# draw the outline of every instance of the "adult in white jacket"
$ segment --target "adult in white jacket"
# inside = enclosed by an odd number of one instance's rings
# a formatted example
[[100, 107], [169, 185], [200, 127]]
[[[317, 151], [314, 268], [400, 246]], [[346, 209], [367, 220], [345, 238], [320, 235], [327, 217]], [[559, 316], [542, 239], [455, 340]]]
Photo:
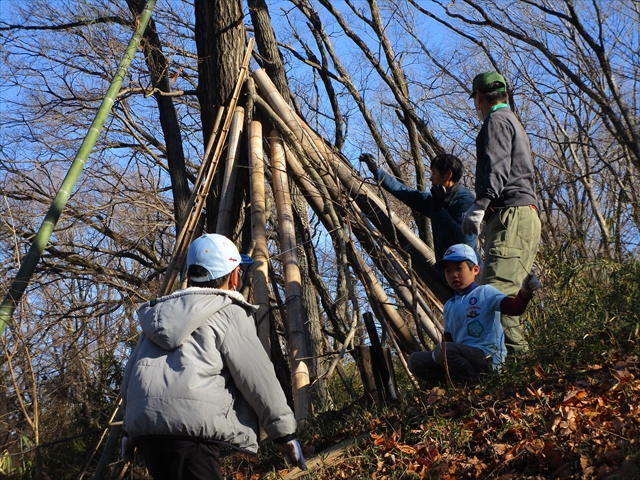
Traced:
[[127, 434], [123, 441], [123, 456], [126, 460], [132, 457], [133, 445], [137, 447], [154, 479], [222, 479], [219, 446], [223, 443], [255, 454], [258, 446], [259, 423], [290, 463], [305, 468], [301, 447], [295, 437], [296, 421], [278, 381], [273, 367], [257, 336], [253, 315], [256, 307], [246, 302], [237, 290], [240, 286], [240, 265], [254, 262], [248, 256], [240, 255], [233, 242], [221, 235], [206, 234], [192, 242], [187, 255], [187, 273], [190, 287], [143, 304], [138, 311], [142, 333], [127, 365], [121, 390], [125, 411], [123, 427]]

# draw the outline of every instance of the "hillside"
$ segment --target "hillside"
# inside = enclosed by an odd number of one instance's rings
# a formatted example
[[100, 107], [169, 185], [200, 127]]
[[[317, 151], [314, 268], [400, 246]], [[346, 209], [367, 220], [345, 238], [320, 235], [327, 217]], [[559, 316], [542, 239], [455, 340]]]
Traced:
[[[333, 479], [340, 478], [407, 479], [441, 478], [446, 479], [477, 478], [640, 479], [640, 385], [638, 357], [619, 352], [609, 363], [589, 364], [569, 375], [547, 373], [541, 365], [524, 367], [520, 382], [511, 384], [504, 378], [475, 389], [437, 388], [408, 395], [397, 405], [382, 407], [349, 407], [338, 413], [321, 415], [303, 431], [301, 438], [309, 461], [317, 466], [303, 475], [290, 472], [275, 453], [255, 462], [237, 458], [227, 467], [236, 471], [228, 478], [243, 479], [269, 478]], [[361, 436], [360, 442], [345, 449], [343, 455], [323, 459], [322, 452], [334, 445]]]
[[[316, 467], [301, 477], [287, 470], [280, 457], [271, 450], [267, 456], [254, 461], [232, 457], [226, 465], [231, 478], [268, 478], [334, 479], [340, 478], [405, 479], [520, 478], [543, 479], [640, 479], [640, 347], [638, 342], [640, 301], [640, 262], [621, 263], [599, 260], [592, 262], [563, 262], [551, 252], [542, 252], [546, 268], [540, 274], [544, 288], [525, 316], [531, 349], [516, 361], [507, 362], [502, 372], [478, 388], [437, 388], [427, 391], [415, 391], [397, 368], [401, 398], [397, 406], [351, 405], [338, 412], [319, 414], [301, 433], [300, 438], [307, 456]], [[339, 443], [359, 438], [357, 445], [348, 447], [342, 457], [334, 453], [323, 463], [327, 450]]]

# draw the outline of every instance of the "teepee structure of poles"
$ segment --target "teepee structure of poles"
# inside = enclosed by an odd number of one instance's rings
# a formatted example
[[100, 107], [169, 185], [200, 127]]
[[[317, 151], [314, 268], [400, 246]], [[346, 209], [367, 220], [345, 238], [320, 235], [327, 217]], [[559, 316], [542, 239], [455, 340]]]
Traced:
[[[268, 269], [271, 261], [268, 245], [266, 172], [270, 170], [271, 188], [275, 202], [280, 250], [279, 255], [284, 275], [284, 319], [296, 419], [302, 423], [311, 417], [310, 386], [305, 330], [306, 314], [301, 302], [302, 286], [296, 254], [297, 248], [288, 182], [295, 183], [325, 228], [335, 240], [336, 254], [363, 285], [371, 307], [382, 325], [386, 327], [406, 369], [403, 355], [423, 348], [406, 321], [401, 315], [380, 281], [381, 275], [414, 318], [416, 331], [439, 343], [442, 333], [441, 315], [443, 302], [449, 295], [433, 265], [435, 261], [433, 253], [358, 174], [345, 158], [301, 120], [284, 100], [263, 70], [256, 70], [247, 78], [244, 62], [236, 88], [237, 94], [244, 82], [248, 108], [236, 107], [237, 95], [226, 109], [226, 119], [221, 130], [215, 129], [194, 188], [191, 216], [178, 238], [170, 266], [165, 275], [161, 294], [170, 293], [181, 269], [186, 251], [198, 224], [211, 179], [228, 133], [228, 159], [237, 154], [239, 138], [247, 138], [251, 204], [250, 221], [255, 265], [252, 269], [252, 301], [259, 306], [256, 316], [258, 334], [267, 353], [271, 350], [269, 337], [270, 285]], [[362, 321], [354, 284], [350, 282], [349, 291], [351, 309], [349, 331], [341, 348], [324, 375], [329, 377], [353, 343], [357, 327]], [[223, 220], [229, 204], [221, 197], [216, 228], [230, 228], [229, 219]], [[235, 166], [231, 165], [225, 170], [222, 194], [228, 201]], [[252, 109], [259, 109], [270, 126], [254, 119]]]

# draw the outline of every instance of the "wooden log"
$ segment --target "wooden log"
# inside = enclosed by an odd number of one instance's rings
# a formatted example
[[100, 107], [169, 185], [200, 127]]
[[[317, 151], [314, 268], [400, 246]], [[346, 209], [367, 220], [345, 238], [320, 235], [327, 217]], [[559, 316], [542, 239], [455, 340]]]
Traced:
[[269, 138], [271, 150], [272, 176], [273, 188], [278, 216], [278, 225], [281, 250], [281, 261], [283, 266], [285, 281], [285, 301], [287, 313], [286, 319], [287, 331], [287, 341], [290, 357], [295, 414], [299, 423], [310, 418], [311, 410], [309, 390], [310, 382], [308, 367], [304, 359], [308, 357], [307, 345], [304, 330], [304, 325], [306, 317], [302, 302], [302, 292], [301, 277], [297, 259], [297, 249], [293, 217], [293, 212], [288, 185], [283, 143], [278, 134], [274, 129]]
[[390, 401], [397, 401], [395, 378], [393, 374], [393, 367], [391, 363], [388, 363], [388, 359], [382, 346], [374, 323], [373, 316], [370, 312], [366, 312], [363, 316], [364, 321], [370, 341], [372, 356], [372, 364], [377, 377], [379, 377], [380, 389], [384, 396], [384, 399]]
[[369, 346], [356, 346], [354, 349], [354, 357], [363, 383], [364, 391], [364, 399], [366, 402], [381, 403], [382, 399], [378, 386], [376, 383], [376, 376], [373, 369], [371, 353]]
[[231, 218], [235, 186], [236, 171], [235, 164], [241, 148], [240, 141], [243, 132], [244, 120], [244, 108], [238, 106], [235, 109], [229, 131], [226, 164], [222, 182], [216, 229], [216, 233], [230, 237], [232, 225], [231, 226], [232, 218]]
[[252, 280], [253, 292], [253, 303], [259, 306], [256, 315], [258, 336], [269, 357], [271, 356], [269, 317], [270, 308], [268, 282], [268, 267], [269, 257], [267, 241], [266, 218], [266, 204], [262, 124], [257, 121], [251, 121], [248, 126], [251, 206], [251, 223], [252, 239], [255, 243], [253, 254], [254, 263]]

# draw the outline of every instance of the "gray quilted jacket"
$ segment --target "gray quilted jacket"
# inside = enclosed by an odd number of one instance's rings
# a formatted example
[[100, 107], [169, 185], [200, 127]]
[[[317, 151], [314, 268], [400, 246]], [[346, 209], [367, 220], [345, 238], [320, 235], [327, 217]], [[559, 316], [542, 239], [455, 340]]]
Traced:
[[256, 452], [258, 447], [258, 423], [262, 424], [267, 434], [273, 439], [293, 434], [296, 429], [296, 421], [276, 377], [274, 369], [257, 336], [253, 316], [256, 307], [247, 303], [238, 292], [205, 288], [188, 288], [170, 295], [147, 302], [137, 310], [143, 333], [126, 366], [121, 392], [125, 407], [124, 428], [131, 438], [150, 435], [172, 435], [204, 438], [232, 445], [251, 452]]

